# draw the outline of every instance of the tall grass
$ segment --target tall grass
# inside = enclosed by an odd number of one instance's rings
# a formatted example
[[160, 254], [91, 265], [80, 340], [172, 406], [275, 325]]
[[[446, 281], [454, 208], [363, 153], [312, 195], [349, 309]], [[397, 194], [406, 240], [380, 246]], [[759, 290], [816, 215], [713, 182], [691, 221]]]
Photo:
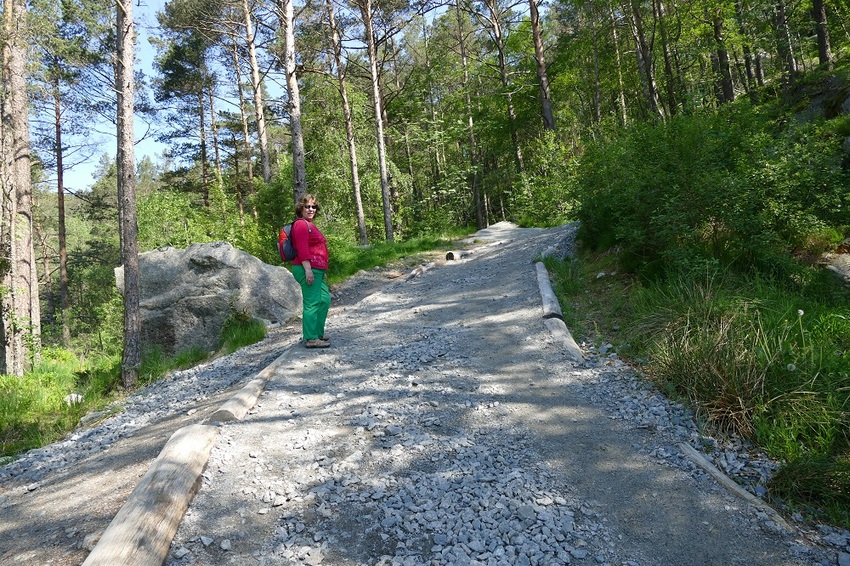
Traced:
[[[42, 355], [42, 362], [22, 377], [0, 375], [0, 456], [9, 456], [57, 440], [74, 427], [90, 405], [110, 389], [110, 379], [103, 379], [102, 366], [95, 364], [87, 371], [72, 353], [58, 349], [45, 349]], [[68, 395], [79, 395], [72, 399]]]
[[[850, 526], [850, 356], [850, 296], [835, 283], [829, 291], [818, 278], [817, 294], [765, 278], [736, 276], [715, 266], [681, 272], [662, 280], [638, 282], [622, 275], [613, 277], [612, 257], [585, 255], [580, 266], [552, 270], [557, 289], [565, 294], [563, 302], [593, 320], [578, 326], [580, 336], [614, 341], [622, 355], [639, 364], [649, 378], [670, 394], [686, 402], [713, 433], [742, 435], [785, 464], [769, 485], [771, 495], [846, 527]], [[610, 274], [599, 279], [596, 273]]]

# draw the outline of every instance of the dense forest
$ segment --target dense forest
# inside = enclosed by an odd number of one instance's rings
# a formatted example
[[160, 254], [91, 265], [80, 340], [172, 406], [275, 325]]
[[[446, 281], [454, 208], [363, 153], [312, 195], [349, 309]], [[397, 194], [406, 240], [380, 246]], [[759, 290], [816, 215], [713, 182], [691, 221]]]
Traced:
[[[139, 71], [139, 6], [128, 0], [4, 0], [2, 42], [2, 222], [0, 232], [2, 373], [20, 377], [46, 359], [69, 357], [89, 363], [121, 357], [124, 385], [134, 385], [143, 345], [138, 344], [138, 292], [131, 278], [139, 251], [222, 239], [270, 263], [277, 262], [274, 241], [278, 226], [292, 217], [293, 198], [308, 192], [318, 196], [332, 254], [482, 227], [503, 220], [541, 227], [581, 219], [584, 249], [616, 252], [620, 270], [645, 283], [704, 276], [705, 270], [768, 280], [796, 296], [817, 294], [841, 310], [832, 320], [833, 383], [828, 390], [829, 441], [819, 455], [848, 454], [848, 318], [840, 290], [824, 291], [812, 269], [821, 253], [841, 249], [850, 232], [850, 81], [848, 71], [850, 4], [847, 0], [559, 0], [514, 2], [510, 0], [327, 0], [297, 4], [289, 0], [170, 0], [146, 22], [144, 32], [155, 54], [150, 74]], [[716, 421], [754, 436], [776, 413], [756, 403], [747, 415], [720, 413]], [[65, 185], [76, 166], [97, 161], [97, 182], [86, 188]], [[133, 141], [153, 137], [169, 148], [162, 157], [135, 158]], [[115, 290], [113, 268], [129, 267], [125, 297]]]

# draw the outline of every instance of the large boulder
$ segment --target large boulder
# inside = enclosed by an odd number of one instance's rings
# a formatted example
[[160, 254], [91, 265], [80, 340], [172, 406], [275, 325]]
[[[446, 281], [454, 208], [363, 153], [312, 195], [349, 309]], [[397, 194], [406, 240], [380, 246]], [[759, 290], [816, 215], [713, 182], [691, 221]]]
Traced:
[[[265, 264], [255, 257], [224, 242], [193, 244], [185, 249], [165, 247], [139, 255], [140, 301], [143, 348], [159, 344], [169, 355], [196, 346], [208, 350], [217, 349], [223, 324], [233, 312], [244, 312], [269, 324], [282, 323], [301, 314], [302, 301], [300, 287], [286, 268]], [[115, 269], [116, 282], [119, 290], [123, 295], [124, 285], [123, 266]]]

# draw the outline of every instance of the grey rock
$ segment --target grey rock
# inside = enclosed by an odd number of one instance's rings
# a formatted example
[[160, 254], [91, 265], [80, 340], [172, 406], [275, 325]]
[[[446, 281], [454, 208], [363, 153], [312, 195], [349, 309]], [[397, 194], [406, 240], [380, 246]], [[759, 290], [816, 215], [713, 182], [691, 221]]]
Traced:
[[[185, 249], [166, 247], [139, 254], [140, 306], [142, 322], [142, 340], [144, 347], [157, 345], [170, 354], [194, 347], [210, 350], [217, 348], [223, 324], [232, 312], [243, 313], [270, 323], [283, 323], [300, 314], [301, 304], [300, 287], [286, 268], [269, 265], [225, 242], [193, 244]], [[124, 281], [123, 265], [115, 269], [116, 285], [123, 295]]]

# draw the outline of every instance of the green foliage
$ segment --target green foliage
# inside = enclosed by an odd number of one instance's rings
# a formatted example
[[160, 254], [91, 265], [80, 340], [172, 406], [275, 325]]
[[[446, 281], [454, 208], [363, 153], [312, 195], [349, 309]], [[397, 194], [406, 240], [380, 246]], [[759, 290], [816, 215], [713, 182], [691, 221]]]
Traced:
[[574, 169], [577, 163], [568, 150], [551, 131], [530, 142], [531, 155], [535, 157], [532, 168], [515, 187], [513, 192], [515, 199], [512, 205], [517, 223], [522, 226], [555, 226], [563, 224], [571, 218], [576, 203], [568, 197], [575, 192], [572, 186], [575, 178]]
[[785, 133], [776, 132], [771, 119], [743, 103], [712, 115], [683, 116], [659, 125], [639, 125], [619, 133], [618, 137], [589, 145], [579, 167], [576, 188], [584, 242], [596, 249], [620, 246], [626, 268], [648, 275], [681, 269], [694, 259], [712, 259], [747, 270], [753, 268], [792, 278], [797, 271], [789, 252], [816, 253], [835, 245], [840, 238], [839, 227], [850, 224], [849, 172], [838, 166], [841, 158], [841, 141], [832, 122], [801, 124]]
[[187, 369], [208, 358], [210, 354], [204, 349], [196, 346], [182, 351], [172, 356], [167, 356], [159, 346], [147, 348], [143, 354], [139, 373], [138, 386], [144, 386], [163, 378], [169, 371]]
[[207, 229], [213, 224], [209, 219], [209, 213], [199, 204], [197, 195], [171, 190], [159, 190], [151, 193], [140, 200], [138, 206], [139, 247], [142, 252], [164, 246], [170, 246], [183, 249], [194, 243], [211, 241]]
[[827, 458], [799, 459], [790, 461], [773, 476], [769, 483], [770, 492], [808, 513], [819, 521], [825, 520], [837, 525], [842, 525], [846, 528], [850, 527], [850, 459], [845, 457], [834, 459]]
[[[104, 386], [103, 381], [91, 379], [89, 372], [70, 351], [46, 347], [42, 353], [42, 361], [22, 377], [0, 375], [0, 456], [13, 456], [24, 451], [58, 440], [68, 431], [73, 429], [83, 414], [93, 407], [98, 407], [101, 400], [109, 388]], [[73, 393], [82, 397], [79, 402], [64, 400]]]

